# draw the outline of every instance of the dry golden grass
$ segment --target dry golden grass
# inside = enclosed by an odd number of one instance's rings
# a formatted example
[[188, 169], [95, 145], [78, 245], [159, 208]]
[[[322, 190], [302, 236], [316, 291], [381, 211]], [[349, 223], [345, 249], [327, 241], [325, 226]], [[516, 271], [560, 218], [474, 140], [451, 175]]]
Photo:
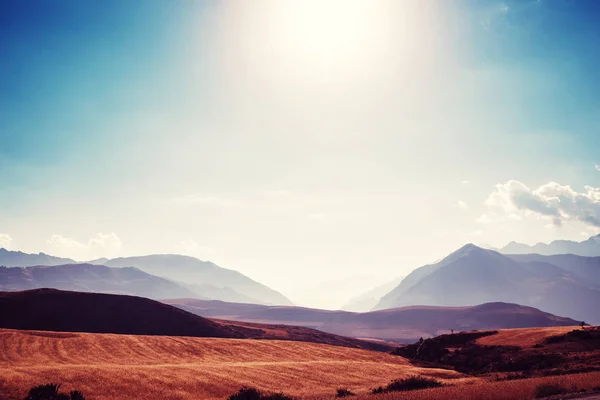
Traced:
[[415, 374], [437, 378], [445, 382], [459, 383], [474, 382], [475, 378], [465, 378], [453, 371], [414, 367], [404, 358], [376, 352], [303, 342], [177, 337], [145, 336], [0, 330], [0, 388], [16, 399], [23, 398], [30, 387], [41, 383], [62, 382], [64, 390], [81, 389], [91, 400], [134, 399], [223, 399], [235, 392], [243, 385], [250, 385], [268, 391], [282, 391], [293, 396], [328, 395], [340, 387], [346, 387], [358, 393], [365, 393], [375, 386], [384, 385], [395, 379]]
[[482, 345], [501, 345], [508, 346], [531, 347], [541, 342], [548, 337], [558, 335], [565, 334], [575, 329], [580, 329], [579, 327], [573, 326], [561, 326], [559, 327], [533, 328], [527, 328], [507, 329], [501, 330], [496, 334], [480, 338], [476, 340], [476, 343]]
[[[361, 395], [351, 398], [357, 400], [393, 400], [397, 399], [408, 400], [522, 400], [534, 398], [535, 388], [539, 385], [545, 383], [559, 384], [575, 392], [581, 389], [592, 390], [600, 385], [600, 372], [593, 372], [589, 373], [547, 377], [508, 381], [492, 382], [483, 380], [467, 382], [456, 386], [421, 390], [409, 392], [401, 392], [378, 395]], [[308, 396], [306, 400], [327, 400], [334, 399], [334, 395], [327, 396]]]

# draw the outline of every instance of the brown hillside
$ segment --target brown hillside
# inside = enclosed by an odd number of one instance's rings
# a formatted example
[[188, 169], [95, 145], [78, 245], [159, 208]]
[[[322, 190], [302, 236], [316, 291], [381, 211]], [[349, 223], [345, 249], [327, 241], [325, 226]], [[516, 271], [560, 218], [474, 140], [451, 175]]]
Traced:
[[390, 350], [390, 347], [384, 344], [365, 341], [330, 334], [307, 328], [292, 327], [281, 325], [240, 324], [203, 318], [175, 307], [145, 298], [130, 296], [62, 291], [53, 289], [38, 289], [24, 292], [0, 292], [0, 328], [70, 332], [110, 333], [123, 334], [233, 338], [271, 339], [304, 341], [334, 345], [384, 351]]

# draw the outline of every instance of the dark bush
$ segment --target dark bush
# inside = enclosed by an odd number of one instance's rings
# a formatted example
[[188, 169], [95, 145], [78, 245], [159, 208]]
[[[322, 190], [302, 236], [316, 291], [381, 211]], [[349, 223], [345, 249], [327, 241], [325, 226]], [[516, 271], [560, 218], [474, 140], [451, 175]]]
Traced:
[[394, 391], [407, 391], [423, 389], [430, 388], [434, 388], [443, 386], [442, 383], [432, 378], [425, 378], [416, 376], [412, 376], [405, 379], [400, 380], [396, 380], [392, 382], [386, 386], [385, 391], [389, 392]]
[[384, 393], [384, 388], [381, 386], [380, 386], [377, 388], [372, 389], [372, 394], [380, 394]]
[[277, 393], [273, 394], [263, 395], [261, 398], [261, 400], [294, 400], [292, 397], [285, 395], [282, 393]]
[[542, 398], [565, 393], [569, 391], [564, 387], [557, 384], [542, 384], [537, 386], [535, 390], [535, 394], [534, 394], [536, 398]]
[[372, 394], [376, 394], [400, 391], [408, 391], [432, 388], [442, 387], [444, 385], [439, 381], [432, 378], [427, 378], [416, 376], [412, 376], [405, 379], [397, 380], [393, 381], [385, 387], [379, 387], [372, 390]]
[[86, 400], [84, 395], [79, 391], [75, 390], [70, 392], [70, 400]]
[[228, 397], [228, 400], [295, 400], [291, 397], [287, 396], [282, 393], [267, 394], [263, 394], [262, 392], [255, 388], [246, 387], [242, 387], [238, 392]]
[[41, 385], [31, 388], [28, 395], [24, 400], [69, 400], [69, 395], [59, 393], [60, 384], [50, 383], [49, 384]]
[[355, 393], [354, 393], [347, 389], [341, 388], [336, 390], [338, 391], [337, 392], [336, 397], [340, 398], [344, 397], [355, 396]]

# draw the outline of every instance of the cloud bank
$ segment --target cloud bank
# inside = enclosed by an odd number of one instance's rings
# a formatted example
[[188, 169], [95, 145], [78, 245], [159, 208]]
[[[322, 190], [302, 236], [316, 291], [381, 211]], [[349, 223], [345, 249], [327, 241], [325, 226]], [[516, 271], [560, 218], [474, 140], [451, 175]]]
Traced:
[[556, 226], [561, 226], [564, 221], [579, 221], [594, 227], [600, 227], [600, 189], [585, 185], [585, 191], [577, 192], [568, 185], [561, 185], [555, 182], [550, 182], [535, 189], [531, 189], [521, 182], [515, 180], [511, 180], [503, 184], [497, 184], [494, 190], [484, 202], [489, 211], [479, 218], [479, 222], [492, 222], [513, 219], [533, 218], [549, 220]]
[[122, 247], [122, 243], [120, 239], [116, 234], [111, 232], [107, 234], [99, 233], [95, 236], [91, 238], [85, 244], [74, 239], [57, 234], [51, 236], [47, 243], [52, 249], [54, 253], [62, 257], [66, 257], [73, 258], [77, 260], [89, 260], [93, 258], [113, 256]]

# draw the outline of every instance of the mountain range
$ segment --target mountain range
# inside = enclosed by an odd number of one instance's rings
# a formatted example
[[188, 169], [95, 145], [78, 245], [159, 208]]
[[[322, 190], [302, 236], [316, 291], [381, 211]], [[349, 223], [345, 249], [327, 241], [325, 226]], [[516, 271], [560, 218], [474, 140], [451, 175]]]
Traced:
[[530, 307], [504, 303], [491, 303], [468, 307], [438, 307], [414, 306], [362, 313], [314, 309], [299, 307], [268, 306], [248, 304], [240, 304], [192, 299], [163, 300], [163, 302], [204, 317], [268, 324], [281, 324], [307, 327], [334, 334], [358, 338], [365, 338], [399, 342], [413, 342], [421, 337], [431, 337], [454, 330], [458, 331], [478, 329], [496, 329], [550, 326], [568, 326], [577, 325], [578, 321], [552, 315]]
[[42, 288], [49, 288], [87, 292], [122, 294], [132, 295], [156, 299], [172, 298], [174, 296], [185, 296], [196, 297], [194, 292], [172, 281], [149, 274], [133, 267], [113, 268], [101, 265], [83, 264], [69, 264], [65, 265], [25, 267], [0, 267], [0, 291], [18, 291]]
[[467, 306], [490, 302], [510, 302], [535, 307], [550, 313], [592, 323], [600, 323], [600, 287], [597, 283], [600, 270], [596, 261], [587, 258], [570, 255], [555, 258], [551, 257], [535, 256], [525, 257], [504, 255], [496, 251], [483, 249], [471, 244], [468, 244], [437, 263], [418, 268], [410, 274], [395, 288], [383, 297], [375, 307], [376, 310], [415, 305], [444, 306]]
[[[29, 254], [18, 251], [11, 251], [1, 248], [0, 253], [0, 265], [7, 268], [0, 268], [0, 290], [23, 290], [44, 287], [70, 290], [128, 294], [154, 298], [192, 297], [237, 302], [277, 305], [292, 305], [292, 302], [280, 293], [236, 271], [220, 267], [213, 263], [182, 255], [155, 255], [110, 259], [103, 258], [83, 263], [79, 263], [71, 259], [55, 257], [43, 253]], [[119, 272], [118, 268], [130, 268]]]
[[557, 240], [553, 241], [548, 244], [540, 242], [532, 246], [512, 241], [508, 245], [498, 250], [504, 254], [535, 254], [546, 255], [567, 254], [571, 254], [590, 257], [596, 256], [600, 256], [600, 235], [595, 235], [586, 240], [581, 242], [565, 240]]

